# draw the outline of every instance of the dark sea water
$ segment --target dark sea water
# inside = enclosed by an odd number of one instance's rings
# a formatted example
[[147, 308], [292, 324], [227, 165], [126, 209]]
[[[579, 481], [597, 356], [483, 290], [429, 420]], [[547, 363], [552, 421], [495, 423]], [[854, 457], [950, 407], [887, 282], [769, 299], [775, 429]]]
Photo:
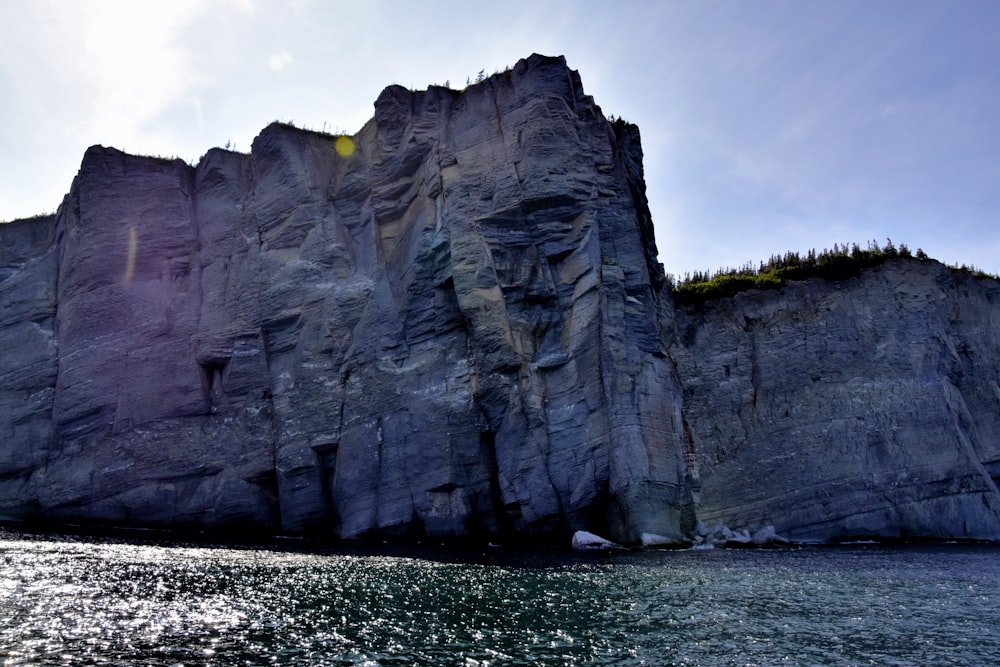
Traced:
[[297, 549], [223, 548], [63, 536], [36, 536], [0, 531], [0, 665], [690, 665], [1000, 665], [1000, 549], [958, 546], [891, 548], [867, 546], [766, 550], [713, 550], [585, 555], [492, 551], [453, 555], [445, 551], [387, 555]]

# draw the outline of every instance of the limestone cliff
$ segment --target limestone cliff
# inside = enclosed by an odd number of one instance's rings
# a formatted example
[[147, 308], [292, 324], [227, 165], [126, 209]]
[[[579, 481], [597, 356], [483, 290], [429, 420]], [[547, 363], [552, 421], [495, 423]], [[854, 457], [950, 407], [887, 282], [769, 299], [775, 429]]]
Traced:
[[839, 283], [812, 280], [675, 309], [657, 255], [645, 194], [638, 129], [620, 121], [609, 123], [562, 59], [534, 56], [465, 90], [387, 88], [375, 103], [375, 117], [350, 139], [273, 124], [261, 132], [248, 155], [213, 148], [195, 166], [92, 147], [56, 216], [0, 225], [0, 519], [361, 537], [420, 536], [502, 539], [586, 530], [626, 543], [677, 542], [720, 528], [807, 540], [865, 537], [958, 537], [1000, 539], [1000, 316], [997, 284], [927, 262], [896, 260]]
[[55, 219], [4, 226], [3, 339], [2, 400], [4, 434], [0, 447], [0, 513], [5, 517], [191, 528], [220, 527], [343, 536], [560, 534], [587, 528], [633, 543], [646, 531], [680, 540], [693, 523], [677, 382], [659, 334], [662, 269], [656, 264], [636, 127], [607, 121], [562, 59], [535, 56], [462, 92], [436, 87], [420, 93], [389, 86], [375, 103], [375, 117], [349, 141], [274, 123], [257, 136], [249, 156], [213, 149], [195, 166], [92, 147]]

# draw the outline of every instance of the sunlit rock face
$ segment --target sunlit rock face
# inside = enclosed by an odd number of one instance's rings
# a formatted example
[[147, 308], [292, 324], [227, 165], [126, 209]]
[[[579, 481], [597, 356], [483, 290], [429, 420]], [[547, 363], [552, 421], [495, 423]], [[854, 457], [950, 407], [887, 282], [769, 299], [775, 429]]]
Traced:
[[0, 228], [3, 251], [3, 349], [1, 394], [0, 513], [3, 518], [358, 536], [567, 536], [586, 529], [632, 544], [645, 532], [681, 539], [694, 524], [679, 388], [661, 336], [663, 282], [645, 199], [638, 131], [631, 125], [608, 122], [562, 59], [536, 56], [461, 92], [435, 87], [421, 93], [390, 86], [376, 101], [374, 118], [349, 141], [276, 124], [261, 132], [248, 155], [213, 149], [195, 166], [91, 147], [55, 220], [27, 221]]
[[57, 215], [0, 225], [0, 519], [357, 538], [561, 539], [583, 530], [621, 544], [662, 546], [680, 542], [926, 538], [1000, 539], [1000, 284], [927, 261], [896, 259], [843, 282], [805, 281], [675, 309], [657, 255], [646, 201], [638, 129], [623, 122], [609, 123], [562, 59], [534, 56], [465, 90], [387, 88], [375, 103], [374, 118], [353, 137], [335, 137], [275, 123], [261, 132], [248, 155], [213, 149], [196, 166], [91, 147]]
[[779, 292], [751, 292], [677, 311], [672, 354], [684, 386], [684, 413], [697, 457], [701, 485], [699, 518], [709, 529], [716, 524], [753, 531], [772, 524], [779, 535], [802, 541], [877, 538], [935, 538], [1000, 539], [1000, 384], [1000, 283], [932, 263], [899, 258], [844, 282], [806, 281], [791, 284]]

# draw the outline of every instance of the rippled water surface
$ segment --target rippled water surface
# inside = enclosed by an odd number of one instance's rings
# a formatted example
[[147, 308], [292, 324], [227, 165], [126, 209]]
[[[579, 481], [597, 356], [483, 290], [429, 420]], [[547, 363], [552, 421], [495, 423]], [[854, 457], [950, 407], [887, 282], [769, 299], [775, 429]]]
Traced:
[[49, 665], [527, 665], [531, 664], [668, 665], [983, 665], [1000, 663], [1000, 550], [981, 547], [900, 548], [844, 547], [833, 549], [655, 552], [594, 556], [490, 553], [471, 562], [454, 562], [443, 553], [386, 556], [131, 543], [118, 540], [25, 535], [0, 531], [0, 665], [44, 664]]

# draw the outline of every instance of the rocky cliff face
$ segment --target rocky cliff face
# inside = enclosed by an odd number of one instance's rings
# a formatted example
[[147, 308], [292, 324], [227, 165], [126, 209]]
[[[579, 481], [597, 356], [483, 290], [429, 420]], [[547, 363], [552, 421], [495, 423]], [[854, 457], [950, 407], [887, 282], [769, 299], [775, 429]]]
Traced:
[[4, 348], [2, 404], [4, 436], [0, 449], [0, 510], [5, 516], [175, 527], [235, 527], [344, 536], [551, 534], [587, 527], [633, 543], [646, 531], [679, 540], [692, 523], [678, 386], [659, 333], [662, 269], [656, 264], [636, 128], [608, 122], [563, 60], [534, 56], [468, 90], [387, 88], [375, 103], [375, 117], [350, 142], [277, 124], [263, 130], [248, 156], [212, 149], [196, 167], [91, 147], [56, 219], [4, 226]]
[[843, 283], [814, 280], [788, 284], [781, 292], [748, 292], [699, 307], [678, 309], [671, 351], [684, 386], [684, 411], [701, 481], [699, 517], [709, 529], [717, 523], [753, 531], [772, 524], [780, 536], [813, 542], [842, 538], [1000, 538], [1000, 384], [1000, 283], [913, 259], [896, 259]]
[[645, 198], [638, 129], [608, 122], [562, 59], [534, 56], [468, 90], [387, 88], [376, 102], [374, 118], [349, 141], [277, 124], [264, 129], [247, 155], [213, 149], [195, 166], [92, 147], [57, 216], [0, 225], [0, 518], [341, 536], [470, 536], [493, 539], [588, 530], [625, 542], [685, 540], [702, 526], [754, 531], [771, 527], [794, 540], [865, 536], [1000, 537], [1000, 502], [993, 476], [1000, 474], [1000, 364], [996, 283], [963, 277], [933, 263], [895, 262], [843, 283], [806, 282], [675, 311], [659, 265]]

